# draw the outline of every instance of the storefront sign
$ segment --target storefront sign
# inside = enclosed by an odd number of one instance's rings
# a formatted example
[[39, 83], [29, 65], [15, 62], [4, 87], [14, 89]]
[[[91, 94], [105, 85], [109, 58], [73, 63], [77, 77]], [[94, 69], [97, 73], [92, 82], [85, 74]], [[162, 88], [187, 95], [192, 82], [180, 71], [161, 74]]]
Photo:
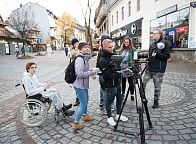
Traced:
[[188, 26], [186, 26], [184, 27], [176, 28], [176, 32], [179, 33], [179, 32], [188, 31]]
[[126, 30], [120, 31], [114, 34], [112, 34], [112, 39], [115, 38], [121, 37], [122, 36], [126, 36], [128, 31], [127, 28]]
[[122, 39], [122, 37], [127, 36], [133, 37], [140, 36], [141, 36], [142, 21], [142, 17], [141, 19], [139, 19], [129, 24], [124, 26], [125, 27], [122, 27], [116, 30], [111, 32], [111, 35], [112, 39]]
[[157, 18], [162, 17], [160, 16], [164, 16], [173, 12], [176, 12], [177, 10], [177, 5], [173, 5], [175, 6], [172, 6], [159, 12], [157, 12]]
[[131, 33], [134, 35], [136, 33], [137, 29], [137, 26], [134, 22], [131, 26]]

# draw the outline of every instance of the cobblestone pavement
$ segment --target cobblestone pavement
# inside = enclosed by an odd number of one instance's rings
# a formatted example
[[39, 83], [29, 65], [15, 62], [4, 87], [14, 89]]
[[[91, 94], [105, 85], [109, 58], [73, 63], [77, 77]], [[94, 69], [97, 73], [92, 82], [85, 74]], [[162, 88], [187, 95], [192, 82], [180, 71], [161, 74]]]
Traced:
[[[0, 143], [7, 144], [18, 144], [22, 143], [27, 144], [48, 144], [63, 144], [68, 143], [72, 144], [79, 143], [84, 144], [98, 143], [116, 144], [125, 143], [140, 144], [140, 138], [137, 134], [139, 133], [139, 128], [138, 115], [135, 106], [135, 102], [132, 102], [129, 97], [128, 99], [122, 113], [129, 118], [128, 122], [120, 122], [117, 129], [135, 134], [136, 135], [130, 135], [118, 132], [114, 132], [112, 127], [109, 126], [106, 121], [106, 115], [99, 110], [99, 88], [98, 79], [94, 80], [90, 79], [89, 100], [89, 105], [88, 110], [90, 115], [94, 116], [94, 121], [90, 122], [83, 122], [85, 128], [79, 131], [73, 131], [71, 127], [74, 117], [64, 119], [61, 115], [59, 124], [56, 124], [54, 117], [54, 109], [53, 107], [49, 110], [47, 119], [41, 127], [28, 128], [16, 119], [16, 110], [19, 104], [25, 99], [25, 95], [21, 87], [14, 87], [15, 84], [21, 80], [24, 67], [26, 62], [31, 60], [38, 62], [38, 76], [43, 81], [52, 81], [59, 91], [65, 103], [74, 102], [75, 98], [75, 94], [73, 89], [63, 81], [63, 72], [68, 60], [64, 55], [63, 51], [56, 51], [53, 55], [53, 59], [47, 59], [46, 56], [35, 57], [29, 60], [17, 60], [12, 56], [4, 56], [0, 57]], [[151, 80], [147, 86], [146, 95], [148, 102], [148, 107], [151, 118], [153, 129], [146, 131], [146, 142], [149, 144], [196, 144], [196, 64], [189, 64], [169, 63], [162, 87], [160, 105], [162, 106], [156, 110], [151, 108], [153, 100], [153, 84]], [[148, 128], [148, 123], [144, 112], [144, 118], [145, 128]], [[95, 57], [91, 61], [91, 66], [95, 66]]]

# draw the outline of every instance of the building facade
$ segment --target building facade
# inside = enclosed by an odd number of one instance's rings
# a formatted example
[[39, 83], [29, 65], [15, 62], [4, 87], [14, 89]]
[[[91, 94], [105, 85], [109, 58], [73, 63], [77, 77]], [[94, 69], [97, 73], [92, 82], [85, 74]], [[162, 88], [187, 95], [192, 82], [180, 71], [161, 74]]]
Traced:
[[[174, 51], [191, 51], [188, 53], [193, 53], [192, 59], [196, 60], [196, 56], [194, 56], [196, 45], [196, 8], [194, 8], [194, 4], [196, 4], [193, 0], [171, 0], [173, 1], [167, 0], [164, 1], [160, 0], [150, 0], [146, 1], [136, 0], [108, 0], [109, 8], [107, 18], [108, 30], [111, 36], [116, 42], [119, 47], [124, 36], [128, 36], [132, 38], [135, 44], [135, 47], [143, 49], [148, 49], [150, 40], [150, 34], [154, 29], [158, 28], [163, 30], [165, 34], [170, 35], [173, 39], [173, 43]], [[98, 29], [100, 29], [99, 25], [102, 25], [97, 23], [99, 16], [95, 15], [96, 19], [96, 25]], [[95, 12], [99, 15], [98, 11]]]
[[60, 35], [58, 35], [56, 26], [55, 22], [57, 18], [51, 11], [35, 3], [30, 2], [24, 5], [20, 5], [20, 7], [15, 10], [10, 14], [10, 18], [16, 14], [17, 13], [21, 14], [22, 16], [22, 13], [26, 13], [25, 14], [32, 23], [37, 26], [37, 31], [39, 31], [39, 36], [37, 40], [36, 39], [36, 44], [45, 44], [50, 40], [52, 40], [52, 45], [53, 45], [58, 48], [57, 49], [61, 47], [61, 44], [59, 40]]

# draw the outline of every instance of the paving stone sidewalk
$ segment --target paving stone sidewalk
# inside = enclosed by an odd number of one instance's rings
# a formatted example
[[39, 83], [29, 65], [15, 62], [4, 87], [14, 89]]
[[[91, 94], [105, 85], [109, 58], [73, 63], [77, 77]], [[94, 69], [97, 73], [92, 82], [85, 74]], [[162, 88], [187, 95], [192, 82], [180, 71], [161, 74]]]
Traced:
[[[16, 78], [14, 77], [10, 86], [5, 71], [10, 75], [14, 73], [12, 70], [13, 65], [14, 65], [22, 69], [27, 60], [22, 61], [15, 61], [13, 56], [9, 56], [10, 60], [6, 58], [0, 58], [0, 75], [0, 86], [2, 93], [0, 96], [0, 143], [5, 144], [18, 144], [22, 143], [27, 144], [36, 144], [34, 143], [43, 144], [66, 144], [64, 143], [77, 144], [79, 143], [84, 144], [98, 144], [102, 143], [113, 144], [127, 143], [138, 144], [140, 143], [140, 137], [113, 131], [113, 128], [108, 125], [106, 121], [106, 115], [102, 113], [99, 108], [99, 87], [98, 80], [92, 80], [90, 77], [89, 102], [88, 112], [94, 117], [94, 121], [90, 122], [84, 122], [85, 128], [79, 131], [73, 131], [71, 127], [74, 117], [63, 119], [61, 116], [59, 124], [56, 124], [54, 118], [54, 108], [52, 107], [49, 111], [48, 117], [44, 124], [40, 127], [29, 128], [21, 124], [16, 118], [16, 110], [19, 104], [24, 100], [25, 96], [22, 88], [12, 88], [15, 82], [19, 81], [19, 76], [22, 70], [16, 70], [15, 74]], [[153, 129], [146, 131], [146, 142], [149, 144], [196, 144], [196, 64], [189, 64], [169, 63], [165, 75], [161, 93], [161, 99], [160, 103], [161, 107], [158, 109], [153, 109], [151, 108], [153, 101], [153, 84], [151, 80], [147, 86], [146, 95], [148, 102], [148, 107], [151, 118]], [[63, 51], [56, 51], [53, 56], [53, 59], [48, 60], [46, 57], [35, 57], [34, 60], [39, 63], [41, 68], [43, 68], [42, 72], [38, 73], [43, 81], [47, 81], [49, 80], [55, 83], [55, 87], [57, 87], [65, 103], [74, 102], [75, 98], [75, 93], [73, 89], [63, 81], [63, 70], [68, 60], [64, 55]], [[135, 106], [135, 102], [132, 102], [129, 97], [123, 110], [123, 115], [125, 115], [129, 118], [128, 122], [119, 122], [118, 130], [127, 131], [131, 133], [138, 134], [139, 130], [138, 115]], [[146, 119], [146, 115], [144, 113], [144, 118], [145, 128], [148, 128], [148, 123]], [[95, 66], [95, 58], [92, 58], [90, 65]], [[3, 65], [2, 59], [7, 65]], [[6, 86], [2, 86], [5, 82]], [[1, 98], [5, 96], [9, 98]]]

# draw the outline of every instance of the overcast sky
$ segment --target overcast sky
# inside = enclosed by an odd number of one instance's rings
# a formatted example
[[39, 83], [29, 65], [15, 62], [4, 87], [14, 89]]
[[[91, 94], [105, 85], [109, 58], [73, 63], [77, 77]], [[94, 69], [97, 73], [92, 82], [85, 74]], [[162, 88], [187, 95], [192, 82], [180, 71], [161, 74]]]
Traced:
[[[55, 15], [60, 16], [62, 15], [64, 11], [68, 12], [70, 14], [78, 20], [80, 24], [84, 25], [84, 19], [82, 13], [82, 9], [78, 2], [79, 1], [80, 1], [81, 4], [84, 10], [86, 9], [87, 1], [87, 0], [0, 0], [0, 13], [4, 20], [10, 15], [11, 11], [15, 10], [16, 9], [21, 5], [19, 4], [23, 4], [23, 5], [29, 2], [37, 3], [42, 6], [52, 11]], [[92, 16], [91, 21], [92, 21], [91, 26], [94, 27], [93, 19], [94, 17], [95, 8], [97, 7], [99, 0], [90, 0], [91, 4], [93, 1], [93, 5], [92, 8], [93, 8], [92, 12]]]

